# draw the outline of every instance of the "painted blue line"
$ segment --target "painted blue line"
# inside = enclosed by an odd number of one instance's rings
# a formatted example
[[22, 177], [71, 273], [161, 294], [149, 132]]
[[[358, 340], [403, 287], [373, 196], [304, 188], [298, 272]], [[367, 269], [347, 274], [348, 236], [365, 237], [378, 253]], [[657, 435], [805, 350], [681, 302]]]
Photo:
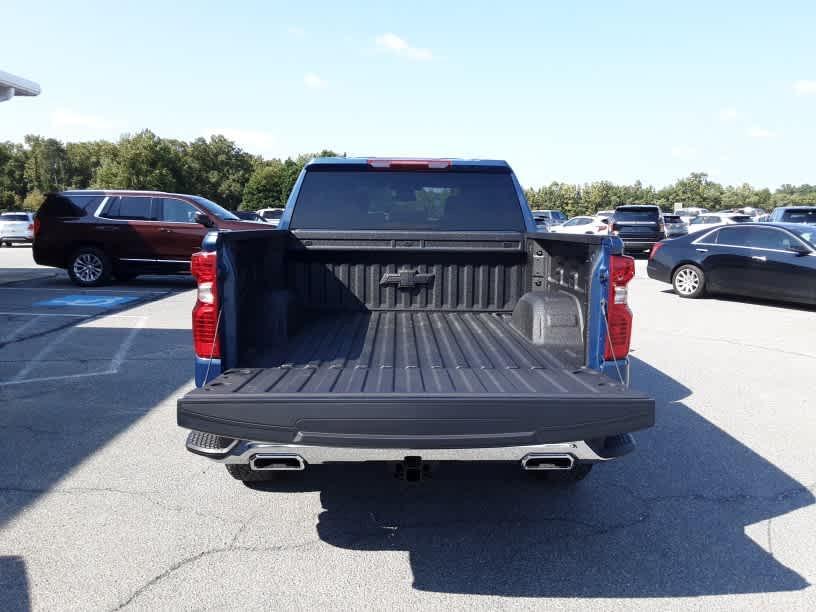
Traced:
[[99, 295], [86, 295], [72, 295], [62, 296], [34, 303], [33, 306], [38, 307], [83, 307], [110, 308], [138, 300], [139, 296], [131, 296], [113, 295], [109, 296]]

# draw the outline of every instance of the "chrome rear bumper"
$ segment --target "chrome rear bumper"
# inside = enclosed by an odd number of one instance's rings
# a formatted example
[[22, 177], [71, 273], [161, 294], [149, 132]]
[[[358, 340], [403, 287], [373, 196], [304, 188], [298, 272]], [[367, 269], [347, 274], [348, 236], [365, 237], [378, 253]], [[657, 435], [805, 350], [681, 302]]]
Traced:
[[522, 461], [530, 455], [569, 455], [577, 463], [603, 462], [623, 456], [634, 450], [634, 441], [629, 433], [608, 438], [601, 448], [583, 441], [523, 446], [459, 449], [387, 449], [331, 447], [277, 444], [224, 438], [193, 431], [188, 437], [186, 446], [190, 452], [204, 456], [221, 463], [251, 465], [255, 455], [299, 456], [307, 465], [341, 462], [377, 462], [402, 461], [407, 457], [421, 457], [422, 461], [465, 461], [469, 462], [502, 461]]

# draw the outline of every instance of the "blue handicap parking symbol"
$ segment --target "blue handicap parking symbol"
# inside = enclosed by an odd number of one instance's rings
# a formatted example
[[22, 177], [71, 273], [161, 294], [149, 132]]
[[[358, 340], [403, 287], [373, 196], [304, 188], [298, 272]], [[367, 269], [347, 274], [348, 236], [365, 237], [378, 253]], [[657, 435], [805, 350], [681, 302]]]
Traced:
[[63, 296], [35, 303], [34, 306], [43, 307], [86, 307], [109, 308], [121, 305], [138, 299], [138, 296], [118, 296], [86, 295], [71, 295]]

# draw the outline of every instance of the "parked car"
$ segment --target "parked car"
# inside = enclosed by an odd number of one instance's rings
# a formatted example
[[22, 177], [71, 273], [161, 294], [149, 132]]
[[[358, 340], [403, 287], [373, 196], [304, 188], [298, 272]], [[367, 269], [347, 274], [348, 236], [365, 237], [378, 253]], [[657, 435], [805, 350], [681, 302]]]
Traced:
[[700, 215], [692, 219], [689, 223], [687, 233], [696, 233], [710, 228], [717, 225], [726, 224], [745, 223], [753, 221], [751, 217], [746, 215], [731, 213], [711, 213]]
[[696, 217], [702, 214], [706, 214], [710, 211], [708, 209], [699, 207], [690, 207], [686, 208], [682, 208], [675, 210], [673, 214], [680, 216], [687, 225], [690, 224], [691, 220]]
[[624, 242], [625, 251], [648, 251], [653, 245], [666, 237], [665, 228], [660, 208], [655, 205], [626, 205], [617, 207], [610, 221], [611, 231], [614, 235], [618, 235]]
[[540, 211], [531, 211], [536, 227], [539, 231], [551, 231], [551, 227], [549, 221], [549, 216], [543, 214], [539, 214]]
[[595, 216], [603, 219], [607, 219], [611, 218], [614, 214], [614, 210], [603, 210], [605, 211], [600, 211], [596, 212]]
[[667, 239], [668, 238], [685, 235], [688, 233], [688, 225], [683, 220], [681, 216], [673, 214], [663, 214], [663, 220]]
[[257, 481], [276, 471], [302, 470], [324, 462], [394, 461], [406, 480], [420, 479], [429, 460], [508, 461], [527, 471], [544, 471], [563, 480], [580, 480], [597, 461], [619, 457], [634, 449], [630, 432], [654, 424], [654, 400], [626, 387], [632, 315], [626, 303], [627, 285], [634, 275], [634, 260], [621, 254], [621, 240], [589, 235], [538, 234], [514, 174], [505, 162], [484, 160], [376, 160], [324, 158], [308, 163], [293, 193], [280, 230], [210, 234], [191, 265], [200, 287], [192, 318], [198, 388], [178, 399], [177, 424], [190, 430], [187, 450], [225, 464], [233, 478]]
[[779, 207], [774, 209], [770, 216], [770, 222], [800, 223], [812, 225], [816, 225], [816, 207], [812, 206], [792, 206], [790, 207]]
[[596, 235], [609, 233], [609, 227], [606, 219], [600, 217], [584, 216], [578, 216], [570, 219], [561, 225], [550, 229], [551, 232], [559, 233], [580, 234], [591, 234]]
[[775, 223], [771, 224], [744, 223], [735, 225], [716, 226], [703, 233], [657, 243], [651, 253], [647, 271], [649, 277], [673, 285], [676, 293], [683, 298], [697, 298], [709, 293], [731, 294], [812, 304], [816, 304], [816, 229], [805, 225]]
[[235, 211], [234, 213], [240, 220], [261, 223], [267, 223], [267, 221], [255, 211]]
[[707, 293], [721, 293], [812, 304], [816, 303], [816, 228], [788, 223], [743, 223], [736, 225], [720, 225], [705, 232], [658, 243], [652, 249], [647, 270], [649, 277], [673, 285], [678, 296], [688, 298], [701, 297]]
[[534, 217], [546, 219], [547, 223], [550, 228], [558, 226], [567, 221], [567, 217], [562, 211], [558, 210], [538, 209], [540, 210], [532, 210], [533, 215]]
[[118, 280], [128, 280], [140, 274], [169, 274], [190, 273], [190, 256], [200, 249], [201, 241], [209, 229], [248, 229], [264, 227], [259, 224], [240, 221], [233, 213], [202, 197], [170, 193], [135, 191], [99, 191], [81, 190], [48, 194], [35, 219], [33, 256], [37, 264], [66, 269], [72, 281], [79, 286], [95, 286], [107, 283], [115, 276]]
[[284, 209], [282, 208], [264, 208], [258, 210], [257, 213], [268, 223], [276, 227], [279, 225]]
[[13, 243], [33, 243], [34, 214], [29, 212], [5, 212], [0, 215], [0, 247], [5, 246], [12, 246]]

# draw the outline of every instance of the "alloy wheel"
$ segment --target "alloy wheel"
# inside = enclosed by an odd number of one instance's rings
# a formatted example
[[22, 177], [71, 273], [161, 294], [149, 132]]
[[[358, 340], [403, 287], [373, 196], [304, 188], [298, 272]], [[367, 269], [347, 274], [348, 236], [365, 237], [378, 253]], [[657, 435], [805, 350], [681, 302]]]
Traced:
[[699, 275], [695, 270], [688, 268], [678, 271], [675, 281], [676, 290], [683, 295], [691, 295], [700, 287], [700, 279]]
[[73, 271], [76, 277], [85, 283], [93, 283], [99, 280], [103, 272], [103, 262], [98, 256], [92, 253], [81, 253], [75, 260], [73, 266]]

